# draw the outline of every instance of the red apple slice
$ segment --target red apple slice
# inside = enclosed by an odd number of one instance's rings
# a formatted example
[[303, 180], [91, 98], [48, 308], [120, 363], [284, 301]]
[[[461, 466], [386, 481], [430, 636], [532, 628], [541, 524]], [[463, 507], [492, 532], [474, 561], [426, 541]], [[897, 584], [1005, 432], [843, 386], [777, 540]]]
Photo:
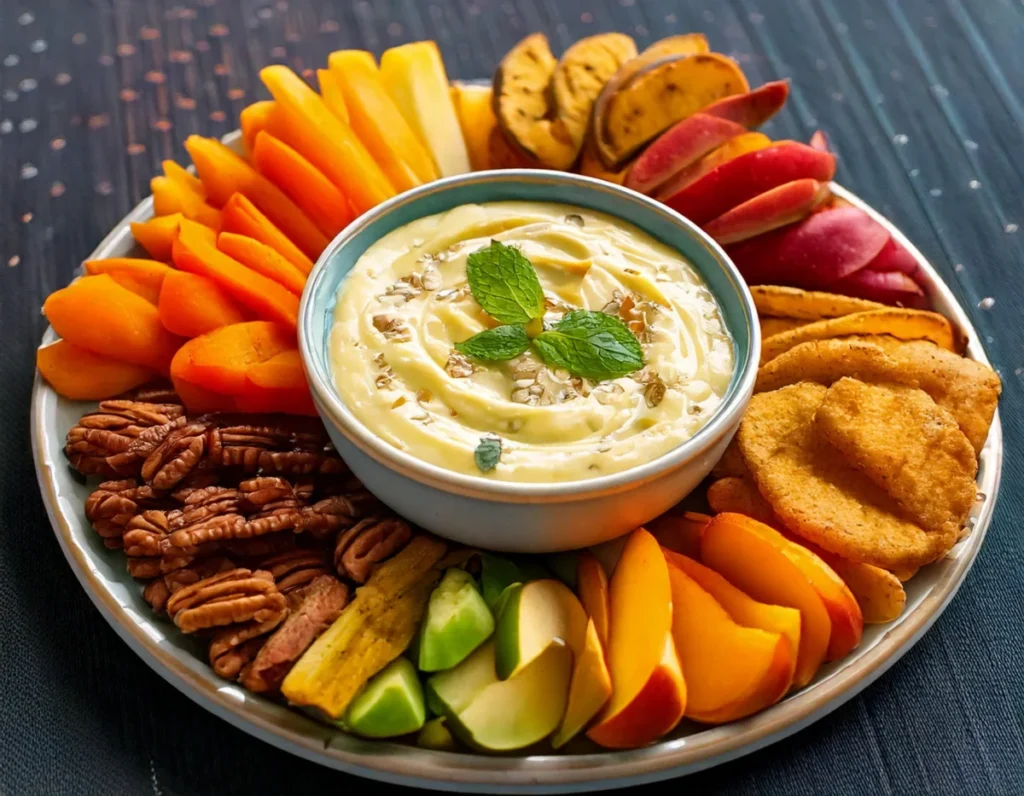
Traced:
[[815, 213], [798, 223], [742, 242], [728, 249], [729, 254], [749, 284], [791, 285], [807, 289], [832, 288], [837, 281], [861, 269], [877, 256], [889, 237], [888, 231], [861, 210], [851, 207], [843, 207]]
[[799, 221], [807, 216], [830, 196], [828, 185], [813, 179], [801, 179], [779, 186], [743, 203], [705, 225], [704, 230], [721, 244], [732, 244]]
[[882, 272], [895, 271], [904, 273], [920, 284], [922, 275], [919, 263], [911, 253], [892, 238], [890, 239], [876, 257], [865, 267], [869, 270]]
[[900, 271], [882, 271], [870, 270], [866, 267], [829, 285], [828, 289], [842, 294], [876, 301], [881, 303], [917, 309], [927, 309], [928, 301], [920, 286], [908, 275]]
[[781, 81], [772, 81], [746, 93], [728, 96], [702, 109], [701, 113], [712, 115], [737, 123], [748, 129], [756, 128], [763, 124], [782, 108], [788, 96], [789, 84], [785, 79]]
[[821, 152], [799, 142], [785, 141], [740, 156], [728, 161], [665, 199], [667, 205], [698, 224], [703, 225], [743, 203], [767, 191], [795, 180], [809, 178], [824, 182], [830, 181], [835, 172], [835, 159], [831, 154]]

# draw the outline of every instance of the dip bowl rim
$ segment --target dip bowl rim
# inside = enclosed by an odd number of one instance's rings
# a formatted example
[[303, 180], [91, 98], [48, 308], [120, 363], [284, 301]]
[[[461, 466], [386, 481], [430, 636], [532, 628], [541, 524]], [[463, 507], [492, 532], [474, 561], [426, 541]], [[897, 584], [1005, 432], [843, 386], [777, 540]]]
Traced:
[[[743, 277], [724, 249], [693, 222], [660, 202], [625, 187], [583, 175], [536, 169], [508, 169], [473, 172], [442, 178], [399, 194], [359, 216], [337, 235], [320, 256], [308, 278], [299, 309], [298, 345], [314, 401], [323, 422], [337, 429], [352, 445], [391, 471], [442, 491], [469, 497], [500, 502], [539, 502], [580, 500], [627, 491], [696, 460], [726, 434], [733, 434], [752, 394], [760, 357], [761, 337], [754, 300]], [[368, 228], [403, 207], [443, 193], [456, 192], [468, 186], [506, 183], [536, 185], [539, 197], [530, 201], [575, 205], [605, 213], [643, 230], [679, 252], [678, 243], [660, 238], [642, 224], [602, 209], [588, 208], [586, 196], [597, 192], [640, 207], [642, 211], [669, 223], [677, 235], [688, 237], [711, 257], [705, 258], [719, 268], [742, 307], [742, 329], [724, 317], [723, 296], [708, 286], [723, 312], [723, 320], [734, 341], [734, 356], [738, 356], [735, 341], [746, 335], [746, 355], [737, 362], [724, 399], [704, 426], [682, 443], [654, 459], [621, 471], [592, 478], [555, 482], [515, 482], [459, 473], [425, 461], [398, 449], [375, 434], [347, 407], [334, 382], [333, 370], [326, 354], [333, 324], [326, 322], [321, 334], [314, 327], [317, 314], [333, 316], [334, 304], [344, 277], [329, 298], [323, 298], [324, 283], [333, 277], [331, 263], [342, 250]], [[539, 192], [552, 184], [573, 187], [578, 194], [570, 200], [544, 198]], [[707, 283], [707, 277], [700, 266], [693, 266]], [[445, 211], [432, 209], [417, 218]], [[447, 210], [472, 201], [451, 203]], [[374, 238], [368, 246], [389, 232], [390, 228]], [[501, 196], [482, 201], [506, 201]]]

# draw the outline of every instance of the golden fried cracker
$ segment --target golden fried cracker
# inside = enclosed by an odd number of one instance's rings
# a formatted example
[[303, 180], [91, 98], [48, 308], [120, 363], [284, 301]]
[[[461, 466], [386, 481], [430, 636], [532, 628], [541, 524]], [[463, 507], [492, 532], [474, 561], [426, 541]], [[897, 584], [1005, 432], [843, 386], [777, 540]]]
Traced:
[[828, 389], [820, 385], [803, 383], [753, 396], [738, 432], [739, 447], [759, 490], [788, 530], [842, 557], [892, 570], [922, 565], [940, 558], [956, 542], [954, 533], [929, 532], [903, 518], [895, 501], [850, 464], [815, 431], [814, 416]]
[[761, 364], [768, 362], [799, 344], [811, 340], [825, 339], [855, 335], [875, 335], [885, 334], [904, 340], [927, 339], [948, 350], [954, 350], [954, 337], [952, 325], [944, 316], [934, 312], [899, 308], [885, 308], [846, 315], [841, 317], [818, 321], [765, 339], [762, 343]]
[[825, 292], [807, 291], [792, 287], [761, 285], [750, 288], [759, 316], [809, 320], [811, 321], [842, 316], [863, 311], [882, 308], [886, 306], [873, 301]]
[[762, 339], [798, 328], [812, 322], [807, 320], [761, 316], [759, 319]]
[[870, 383], [887, 382], [916, 386], [916, 381], [906, 375], [905, 370], [876, 343], [853, 338], [815, 340], [801, 343], [763, 365], [759, 370], [754, 392], [765, 392], [802, 381], [812, 382], [827, 386], [848, 375]]
[[735, 436], [726, 449], [721, 458], [714, 466], [710, 474], [716, 478], [723, 478], [732, 476], [750, 478], [749, 469], [744, 461]]
[[745, 515], [771, 526], [778, 525], [778, 519], [771, 507], [761, 496], [752, 480], [735, 476], [717, 479], [708, 486], [706, 497], [709, 505], [714, 513], [736, 513]]
[[845, 459], [896, 500], [906, 513], [926, 530], [958, 533], [975, 499], [977, 462], [973, 448], [950, 413], [937, 405], [923, 390], [895, 385], [873, 385], [851, 378], [841, 378], [830, 387], [815, 416], [816, 429]]

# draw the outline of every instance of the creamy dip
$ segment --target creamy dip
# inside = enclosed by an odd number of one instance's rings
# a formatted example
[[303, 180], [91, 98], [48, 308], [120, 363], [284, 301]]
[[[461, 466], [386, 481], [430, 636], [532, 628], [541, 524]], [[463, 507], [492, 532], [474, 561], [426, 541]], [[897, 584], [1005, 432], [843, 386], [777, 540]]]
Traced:
[[[481, 476], [473, 455], [482, 438], [499, 437], [502, 445], [500, 463], [485, 477], [516, 482], [565, 482], [611, 474], [651, 461], [681, 444], [707, 423], [721, 401], [734, 371], [733, 345], [715, 299], [697, 272], [679, 253], [631, 225], [604, 214], [556, 203], [497, 202], [460, 207], [407, 224], [384, 237], [363, 253], [339, 289], [331, 342], [333, 371], [343, 402], [372, 433], [416, 458], [458, 473]], [[467, 285], [467, 255], [488, 246], [492, 238], [520, 249], [535, 267], [546, 297], [545, 325], [556, 322], [567, 312], [578, 308], [617, 314], [642, 343], [645, 368], [627, 376], [597, 383], [577, 378], [564, 369], [546, 366], [532, 350], [507, 362], [477, 363], [456, 352], [453, 345], [498, 324], [479, 307]]]

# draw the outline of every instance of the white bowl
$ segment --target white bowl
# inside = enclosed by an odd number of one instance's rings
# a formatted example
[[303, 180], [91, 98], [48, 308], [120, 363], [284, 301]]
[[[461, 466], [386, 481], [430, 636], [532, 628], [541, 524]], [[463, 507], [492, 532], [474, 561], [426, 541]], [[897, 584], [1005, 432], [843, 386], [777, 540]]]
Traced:
[[[537, 553], [581, 548], [614, 538], [669, 510], [700, 483], [730, 443], [752, 393], [760, 350], [760, 334], [752, 298], [738, 271], [721, 248], [697, 226], [665, 206], [631, 190], [579, 175], [537, 170], [508, 170], [471, 173], [441, 180], [403, 194], [366, 213], [339, 234], [321, 256], [308, 281], [300, 309], [299, 344], [315, 403], [334, 443], [354, 474], [383, 502], [418, 525], [443, 537], [491, 550]], [[355, 417], [339, 396], [330, 364], [329, 343], [337, 292], [342, 280], [366, 249], [386, 234], [414, 220], [465, 204], [505, 200], [561, 202], [600, 211], [633, 224], [684, 254], [703, 277], [719, 303], [735, 345], [735, 371], [722, 403], [708, 423], [687, 441], [651, 462], [608, 476], [562, 483], [512, 483], [456, 473], [420, 460], [383, 441]]]

